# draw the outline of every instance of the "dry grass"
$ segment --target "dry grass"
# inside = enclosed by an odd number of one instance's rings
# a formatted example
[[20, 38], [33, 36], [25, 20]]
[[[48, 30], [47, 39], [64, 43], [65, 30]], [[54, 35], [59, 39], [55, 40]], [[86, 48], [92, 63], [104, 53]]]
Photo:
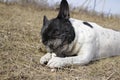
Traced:
[[[42, 21], [43, 15], [47, 15], [50, 18], [54, 18], [57, 13], [56, 11], [44, 10], [36, 9], [32, 7], [24, 7], [17, 5], [7, 5], [0, 3], [0, 80], [120, 80], [120, 57], [115, 57], [104, 59], [99, 61], [91, 62], [91, 64], [84, 66], [72, 66], [68, 68], [61, 69], [57, 71], [53, 72], [48, 68], [40, 65], [39, 62], [40, 57], [45, 53], [43, 45], [39, 42], [40, 38], [39, 35], [42, 24]], [[104, 26], [115, 29], [120, 30], [120, 20], [118, 19], [111, 18], [111, 19], [87, 15], [84, 13], [72, 13], [72, 17], [89, 21], [93, 21]]]

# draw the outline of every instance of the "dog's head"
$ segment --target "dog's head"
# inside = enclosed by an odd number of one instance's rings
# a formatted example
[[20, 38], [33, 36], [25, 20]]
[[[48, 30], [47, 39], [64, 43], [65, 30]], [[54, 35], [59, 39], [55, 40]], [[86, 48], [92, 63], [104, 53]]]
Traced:
[[58, 16], [55, 18], [50, 20], [49, 21], [45, 15], [43, 21], [43, 26], [41, 32], [42, 40], [43, 44], [51, 50], [51, 51], [56, 52], [62, 48], [66, 45], [68, 45], [73, 41], [75, 37], [75, 33], [71, 23], [69, 20], [70, 16], [69, 12], [69, 8], [68, 4], [66, 0], [62, 0], [62, 1], [60, 5], [60, 10]]

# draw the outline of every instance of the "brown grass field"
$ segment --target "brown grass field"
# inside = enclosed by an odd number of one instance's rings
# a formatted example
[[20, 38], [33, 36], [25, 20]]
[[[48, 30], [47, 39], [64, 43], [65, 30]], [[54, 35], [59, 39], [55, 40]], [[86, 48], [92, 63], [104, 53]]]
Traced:
[[[73, 66], [57, 70], [51, 73], [51, 69], [47, 67], [40, 65], [39, 61], [40, 57], [44, 55], [45, 53], [45, 49], [41, 42], [40, 41], [40, 32], [42, 25], [42, 20], [44, 15], [47, 15], [49, 19], [54, 17], [56, 16], [58, 12], [53, 10], [43, 10], [29, 6], [25, 7], [18, 5], [8, 5], [1, 3], [0, 4], [0, 80], [120, 80], [120, 56], [116, 57], [113, 57], [96, 61], [90, 63], [90, 64], [83, 66]], [[89, 15], [83, 12], [79, 12], [81, 13], [73, 13], [70, 15], [74, 18], [81, 19], [87, 21], [93, 21], [101, 25], [101, 26], [105, 26], [113, 29], [120, 30], [120, 19], [114, 18], [105, 18], [98, 16]]]

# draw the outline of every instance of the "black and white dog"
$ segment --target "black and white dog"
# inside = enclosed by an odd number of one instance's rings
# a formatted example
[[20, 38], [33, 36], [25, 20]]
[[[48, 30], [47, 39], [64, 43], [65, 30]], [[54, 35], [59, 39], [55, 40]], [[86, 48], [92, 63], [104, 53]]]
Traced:
[[47, 64], [48, 67], [53, 68], [59, 68], [68, 65], [75, 65], [73, 64], [82, 65], [87, 64], [91, 61], [103, 58], [106, 58], [111, 56], [120, 55], [120, 32], [119, 32], [109, 29], [104, 28], [96, 24], [91, 22], [87, 22], [71, 18], [70, 17], [68, 4], [66, 0], [62, 0], [62, 1], [60, 5], [60, 10], [58, 16], [55, 18], [50, 20], [49, 21], [45, 15], [43, 21], [43, 26], [41, 31], [42, 41], [45, 46], [46, 46], [48, 53], [43, 56], [40, 60], [40, 63], [43, 64]]

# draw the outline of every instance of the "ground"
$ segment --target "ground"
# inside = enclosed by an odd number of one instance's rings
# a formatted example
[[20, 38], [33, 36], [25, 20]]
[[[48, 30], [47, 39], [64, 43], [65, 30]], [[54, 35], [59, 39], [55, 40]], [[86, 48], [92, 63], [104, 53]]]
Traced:
[[[10, 5], [5, 5], [7, 4], [0, 3], [0, 80], [120, 80], [120, 56], [116, 57], [113, 57], [96, 61], [90, 63], [90, 64], [82, 66], [72, 66], [54, 71], [52, 73], [51, 69], [45, 66], [40, 65], [39, 60], [45, 53], [45, 49], [40, 40], [41, 40], [40, 36], [40, 32], [42, 25], [42, 20], [44, 15], [47, 15], [49, 19], [54, 17], [57, 15], [57, 11], [51, 10], [45, 10], [28, 6], [22, 6], [14, 4]], [[114, 18], [104, 18], [100, 16], [89, 15], [83, 12], [79, 12], [81, 13], [72, 13], [71, 16], [75, 18], [80, 19], [87, 21], [93, 21], [100, 25], [117, 30], [120, 30], [120, 19]]]

